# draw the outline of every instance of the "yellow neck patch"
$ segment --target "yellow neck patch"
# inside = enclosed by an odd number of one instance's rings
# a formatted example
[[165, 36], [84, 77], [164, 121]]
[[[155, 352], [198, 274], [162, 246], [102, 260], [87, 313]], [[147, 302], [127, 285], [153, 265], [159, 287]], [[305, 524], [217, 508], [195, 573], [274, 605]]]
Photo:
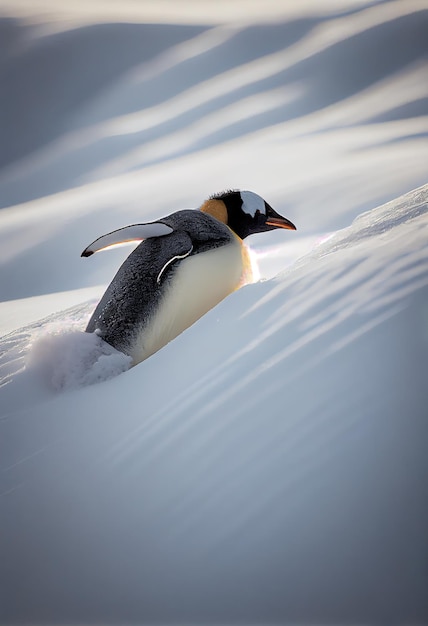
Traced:
[[255, 256], [238, 235], [232, 231], [234, 235], [236, 240], [239, 242], [241, 250], [242, 268], [241, 280], [237, 288], [239, 288], [247, 284], [250, 284], [257, 281], [259, 273]]
[[218, 199], [209, 199], [204, 202], [200, 208], [201, 211], [206, 213], [212, 216], [221, 222], [227, 225], [228, 221], [228, 216], [226, 207], [223, 201]]

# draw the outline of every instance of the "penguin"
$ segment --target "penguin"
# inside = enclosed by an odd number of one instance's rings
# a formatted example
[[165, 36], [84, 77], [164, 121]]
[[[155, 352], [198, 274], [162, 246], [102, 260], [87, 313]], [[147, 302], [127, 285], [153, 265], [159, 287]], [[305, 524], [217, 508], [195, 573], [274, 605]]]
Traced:
[[243, 241], [249, 235], [279, 228], [296, 230], [294, 224], [277, 213], [262, 197], [251, 191], [227, 190], [209, 197], [198, 210], [190, 209], [178, 211], [154, 222], [130, 225], [102, 236], [86, 247], [81, 256], [88, 257], [99, 251], [124, 242], [141, 241], [120, 267], [95, 309], [86, 328], [86, 332], [95, 333], [116, 349], [130, 356], [134, 365], [146, 359], [172, 340], [232, 292], [252, 280], [251, 263], [248, 250]]

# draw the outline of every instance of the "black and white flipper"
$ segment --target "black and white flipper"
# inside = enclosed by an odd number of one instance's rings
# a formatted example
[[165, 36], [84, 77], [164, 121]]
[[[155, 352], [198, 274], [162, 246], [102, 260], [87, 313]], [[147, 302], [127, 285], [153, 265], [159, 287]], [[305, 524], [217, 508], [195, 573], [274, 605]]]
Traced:
[[167, 235], [173, 232], [172, 228], [160, 222], [154, 222], [152, 223], [146, 223], [130, 225], [116, 230], [106, 234], [98, 238], [89, 245], [81, 254], [82, 257], [88, 257], [97, 252], [109, 248], [126, 243], [141, 241], [145, 239]]

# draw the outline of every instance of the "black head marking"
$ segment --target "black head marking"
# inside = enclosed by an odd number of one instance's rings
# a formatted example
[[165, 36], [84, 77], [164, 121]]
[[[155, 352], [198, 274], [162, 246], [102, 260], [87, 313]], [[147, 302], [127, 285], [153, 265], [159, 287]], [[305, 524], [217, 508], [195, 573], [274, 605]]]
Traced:
[[228, 218], [227, 225], [242, 239], [251, 234], [269, 231], [278, 228], [295, 229], [294, 225], [288, 220], [277, 213], [274, 210], [262, 197], [252, 191], [231, 189], [219, 193], [212, 196], [211, 199], [222, 200], [226, 206]]

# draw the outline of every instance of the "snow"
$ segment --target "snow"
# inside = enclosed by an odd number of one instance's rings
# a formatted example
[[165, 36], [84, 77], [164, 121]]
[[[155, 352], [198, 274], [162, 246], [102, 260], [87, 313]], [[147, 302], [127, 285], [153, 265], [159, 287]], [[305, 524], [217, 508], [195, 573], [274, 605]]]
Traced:
[[44, 383], [56, 390], [72, 389], [107, 380], [129, 369], [131, 365], [131, 358], [114, 349], [103, 341], [99, 336], [79, 331], [64, 332], [63, 328], [57, 332], [45, 335], [37, 340], [32, 346], [26, 364], [28, 370], [34, 370]]
[[[47, 1], [3, 3], [5, 15], [27, 16], [25, 22], [9, 22], [1, 77], [9, 87], [8, 134], [17, 144], [3, 144], [0, 188], [5, 208], [0, 210], [0, 405], [2, 545], [0, 623], [395, 623], [428, 622], [427, 576], [428, 304], [428, 224], [426, 66], [426, 14], [423, 2], [285, 3], [261, 23], [255, 2], [246, 13], [237, 1], [222, 20], [211, 2], [205, 20], [179, 18], [171, 2], [158, 3], [167, 16], [145, 64], [140, 65], [136, 32], [111, 23], [96, 31], [97, 22], [119, 19], [116, 8], [100, 14], [100, 2], [70, 4], [67, 11]], [[229, 187], [253, 190], [297, 225], [298, 232], [278, 231], [248, 238], [262, 279], [235, 292], [159, 352], [137, 366], [84, 329], [101, 293], [130, 249], [120, 248], [84, 260], [78, 255], [95, 237], [130, 224], [155, 220], [177, 209], [199, 206], [207, 196]], [[109, 59], [109, 37], [117, 37], [127, 52], [88, 96], [84, 90], [94, 50], [81, 66], [67, 65], [60, 53], [49, 77], [51, 89], [66, 71], [74, 90], [73, 108], [59, 97], [50, 128], [36, 125], [49, 118], [48, 91], [32, 102], [35, 126], [20, 134], [16, 77], [25, 85], [41, 75], [37, 59], [53, 60], [55, 52], [94, 39]], [[126, 2], [122, 13], [144, 30], [152, 4]], [[279, 22], [286, 15], [295, 29]]]

